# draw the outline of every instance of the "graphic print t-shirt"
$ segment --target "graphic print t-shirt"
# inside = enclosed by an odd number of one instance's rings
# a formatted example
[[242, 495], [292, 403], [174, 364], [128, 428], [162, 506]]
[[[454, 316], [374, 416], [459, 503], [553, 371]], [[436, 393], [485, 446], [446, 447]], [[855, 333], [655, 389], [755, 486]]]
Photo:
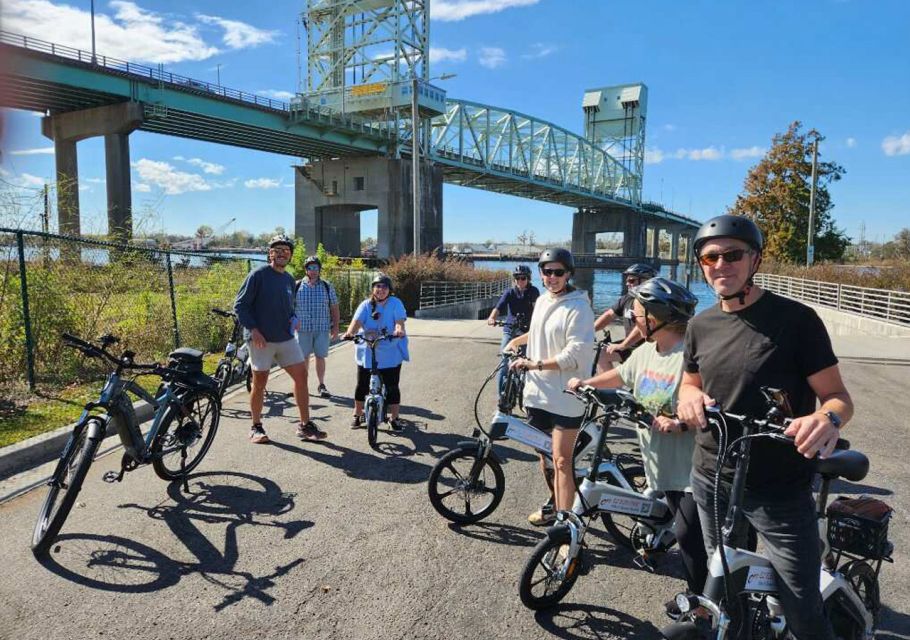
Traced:
[[[682, 374], [684, 346], [683, 342], [665, 353], [659, 353], [654, 343], [646, 342], [636, 349], [617, 370], [624, 384], [632, 388], [635, 398], [653, 415], [664, 414], [671, 415], [675, 413], [678, 389]], [[688, 487], [695, 441], [695, 431], [676, 433], [664, 433], [642, 428], [637, 430], [642, 452], [646, 478], [651, 489], [665, 491], [682, 491]]]

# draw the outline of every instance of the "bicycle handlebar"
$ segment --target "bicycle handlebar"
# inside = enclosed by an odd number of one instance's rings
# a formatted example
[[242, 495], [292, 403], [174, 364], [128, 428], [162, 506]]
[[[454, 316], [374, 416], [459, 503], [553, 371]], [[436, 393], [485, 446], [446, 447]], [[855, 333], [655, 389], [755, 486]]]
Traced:
[[342, 337], [342, 341], [350, 341], [356, 344], [367, 343], [368, 345], [373, 344], [377, 344], [383, 340], [391, 340], [399, 338], [401, 336], [396, 336], [392, 334], [383, 334], [372, 339], [364, 337], [362, 334], [357, 334], [349, 337]]
[[[792, 444], [796, 441], [794, 436], [785, 435], [784, 432], [794, 420], [792, 418], [775, 415], [778, 411], [778, 407], [772, 407], [765, 418], [756, 418], [751, 416], [727, 412], [717, 405], [705, 407], [707, 421], [732, 419], [737, 422], [744, 423], [748, 422], [752, 426], [756, 428], [757, 434], [777, 440]], [[850, 441], [839, 437], [834, 449], [843, 450], [851, 449]]]
[[65, 346], [79, 350], [88, 357], [97, 357], [105, 359], [117, 366], [123, 368], [137, 370], [146, 370], [150, 373], [157, 375], [161, 375], [165, 372], [170, 373], [172, 370], [157, 363], [137, 363], [132, 360], [136, 356], [132, 351], [126, 350], [118, 357], [108, 352], [105, 347], [99, 346], [67, 333], [62, 333], [61, 336]]
[[611, 412], [618, 416], [626, 418], [636, 423], [639, 428], [651, 428], [654, 417], [639, 404], [631, 393], [622, 389], [614, 389], [608, 390], [615, 394], [618, 403], [608, 403], [598, 395], [598, 389], [589, 385], [582, 385], [576, 390], [564, 389], [564, 393], [571, 395], [588, 404], [594, 403], [605, 412]]

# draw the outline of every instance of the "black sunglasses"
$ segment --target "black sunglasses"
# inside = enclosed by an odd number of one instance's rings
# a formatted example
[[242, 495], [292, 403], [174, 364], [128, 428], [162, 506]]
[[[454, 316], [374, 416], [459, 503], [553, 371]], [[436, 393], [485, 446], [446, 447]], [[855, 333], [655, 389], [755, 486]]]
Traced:
[[528, 278], [527, 276], [521, 275], [519, 276], [515, 276], [514, 279], [518, 281], [519, 280], [527, 280]]
[[752, 254], [751, 250], [741, 249], [735, 249], [720, 253], [708, 253], [700, 255], [698, 258], [699, 264], [706, 266], [715, 266], [722, 257], [725, 263], [735, 263], [741, 261], [746, 254]]
[[544, 276], [551, 276], [562, 277], [567, 273], [567, 269], [560, 269], [558, 268], [554, 269], [546, 268], [542, 268], [541, 271]]

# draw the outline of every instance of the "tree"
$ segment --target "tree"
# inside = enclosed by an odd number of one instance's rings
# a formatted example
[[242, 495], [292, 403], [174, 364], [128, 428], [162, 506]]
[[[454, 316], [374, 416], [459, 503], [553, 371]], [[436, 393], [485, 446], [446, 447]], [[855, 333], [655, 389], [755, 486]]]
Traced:
[[[762, 160], [748, 171], [743, 190], [727, 213], [746, 216], [757, 223], [765, 238], [765, 253], [768, 257], [787, 262], [804, 262], [806, 258], [811, 181], [812, 147], [815, 131], [803, 133], [801, 122], [793, 121], [786, 133], [774, 135], [771, 148]], [[831, 213], [834, 206], [827, 185], [841, 179], [845, 172], [844, 168], [834, 162], [819, 162], [817, 170], [816, 208], [814, 242], [816, 260], [841, 260], [850, 240], [843, 231], [836, 228]]]
[[904, 227], [894, 236], [893, 243], [896, 256], [902, 259], [910, 259], [910, 228]]
[[528, 241], [528, 234], [527, 230], [523, 230], [517, 237], [517, 240], [518, 244], [522, 245], [526, 245]]
[[204, 224], [199, 226], [195, 233], [195, 237], [202, 239], [213, 235], [213, 227]]

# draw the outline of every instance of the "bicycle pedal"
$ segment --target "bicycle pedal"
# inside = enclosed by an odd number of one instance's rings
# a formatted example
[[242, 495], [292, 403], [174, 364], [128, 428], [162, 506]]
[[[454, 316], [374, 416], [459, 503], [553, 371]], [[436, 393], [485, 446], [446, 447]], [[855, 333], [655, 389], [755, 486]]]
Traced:
[[644, 553], [640, 553], [633, 559], [633, 562], [638, 568], [642, 569], [646, 569], [653, 573], [656, 571], [652, 561]]
[[123, 477], [123, 472], [116, 472], [112, 470], [104, 473], [101, 479], [106, 483], [112, 483], [121, 482]]

